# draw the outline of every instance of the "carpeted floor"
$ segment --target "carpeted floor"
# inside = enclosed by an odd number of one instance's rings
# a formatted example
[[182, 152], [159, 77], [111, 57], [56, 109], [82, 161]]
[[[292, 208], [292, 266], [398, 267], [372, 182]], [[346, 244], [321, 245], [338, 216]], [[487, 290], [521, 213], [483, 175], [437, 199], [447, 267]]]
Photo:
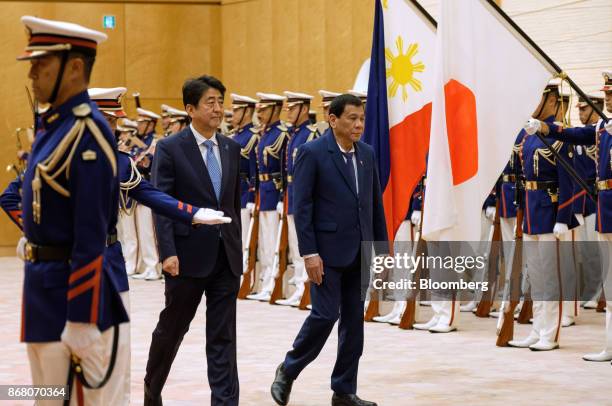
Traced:
[[[495, 348], [495, 319], [477, 319], [471, 314], [462, 313], [459, 332], [435, 335], [428, 332], [406, 331], [384, 324], [367, 323], [365, 331], [366, 341], [359, 374], [359, 395], [383, 406], [424, 405], [500, 405], [519, 404], [560, 405], [579, 404], [598, 405], [611, 404], [612, 368], [609, 363], [590, 363], [580, 360], [583, 353], [601, 349], [604, 316], [589, 310], [583, 311], [576, 326], [562, 329], [561, 350], [537, 353], [526, 349]], [[274, 405], [268, 391], [276, 368], [289, 348], [307, 312], [258, 302], [240, 301], [238, 307], [238, 355], [242, 405]], [[30, 378], [25, 345], [19, 342], [22, 273], [20, 260], [0, 257], [0, 324], [3, 328], [0, 343], [3, 350], [0, 359], [0, 384], [30, 384]], [[209, 401], [204, 350], [204, 306], [201, 306], [178, 354], [163, 394], [165, 406], [207, 405]], [[132, 331], [132, 405], [142, 405], [143, 379], [151, 334], [163, 304], [163, 284], [159, 282], [133, 281], [131, 285]], [[322, 353], [303, 373], [295, 384], [290, 405], [330, 405], [329, 379], [335, 359], [337, 339], [334, 331]], [[522, 337], [527, 334], [529, 326], [516, 326], [515, 337]], [[427, 319], [431, 308], [421, 307], [421, 319]]]

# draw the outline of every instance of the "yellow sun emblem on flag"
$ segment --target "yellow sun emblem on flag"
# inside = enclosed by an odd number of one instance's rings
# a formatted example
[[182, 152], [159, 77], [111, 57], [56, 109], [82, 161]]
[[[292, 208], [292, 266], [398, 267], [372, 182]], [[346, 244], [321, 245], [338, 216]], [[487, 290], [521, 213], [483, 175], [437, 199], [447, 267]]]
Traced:
[[414, 91], [418, 92], [422, 91], [422, 82], [413, 76], [416, 73], [424, 72], [425, 66], [421, 61], [413, 63], [412, 59], [418, 52], [418, 44], [414, 43], [409, 45], [404, 55], [403, 45], [404, 47], [402, 36], [398, 36], [396, 43], [398, 54], [395, 56], [389, 48], [385, 48], [385, 58], [390, 65], [386, 72], [386, 77], [391, 79], [388, 89], [388, 93], [390, 97], [395, 97], [400, 86], [402, 90], [402, 99], [405, 103], [408, 99], [408, 94], [406, 85], [410, 85]]
[[388, 7], [388, 0], [382, 0], [382, 5], [384, 9], [387, 9]]

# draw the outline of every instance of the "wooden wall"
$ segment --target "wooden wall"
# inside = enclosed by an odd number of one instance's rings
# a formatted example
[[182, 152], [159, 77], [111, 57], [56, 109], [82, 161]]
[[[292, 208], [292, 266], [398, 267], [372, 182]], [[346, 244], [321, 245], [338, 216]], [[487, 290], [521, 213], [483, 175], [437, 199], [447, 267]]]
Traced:
[[[15, 56], [22, 52], [26, 41], [25, 31], [19, 19], [22, 14], [76, 22], [101, 31], [103, 15], [116, 15], [116, 29], [104, 30], [110, 37], [100, 47], [91, 83], [92, 87], [126, 86], [130, 95], [135, 91], [140, 91], [143, 107], [159, 112], [161, 102], [181, 107], [181, 86], [185, 78], [206, 73], [221, 76], [221, 1], [206, 0], [177, 2], [172, 0], [150, 3], [131, 0], [124, 2], [49, 2], [0, 1], [2, 16], [0, 20], [0, 59], [3, 71], [0, 93], [0, 185], [2, 189], [15, 175], [4, 171], [5, 167], [14, 161], [16, 149], [14, 133], [16, 127], [26, 127], [31, 125], [32, 119], [25, 92], [29, 62], [15, 62]], [[5, 215], [0, 215], [0, 246], [13, 246], [19, 235], [17, 229], [8, 221]], [[129, 114], [135, 110], [133, 99], [128, 98], [125, 103]]]
[[318, 96], [317, 91], [322, 88], [342, 92], [351, 88], [361, 65], [370, 56], [373, 20], [374, 0], [223, 0], [221, 12], [223, 53], [222, 66], [224, 83], [234, 92], [254, 96], [257, 91], [280, 93], [285, 90], [304, 92]]

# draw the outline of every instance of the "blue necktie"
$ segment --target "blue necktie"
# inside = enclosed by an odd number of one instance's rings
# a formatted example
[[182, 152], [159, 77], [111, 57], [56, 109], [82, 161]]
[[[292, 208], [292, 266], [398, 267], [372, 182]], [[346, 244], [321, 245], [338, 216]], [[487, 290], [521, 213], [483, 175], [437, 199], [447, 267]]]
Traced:
[[355, 174], [355, 169], [353, 163], [353, 152], [342, 152], [343, 155], [346, 159], [346, 163], [349, 177], [351, 181], [355, 191], [357, 194], [357, 186]]
[[217, 159], [214, 153], [213, 148], [214, 144], [212, 140], [206, 140], [204, 143], [207, 149], [206, 156], [207, 169], [218, 201], [220, 201], [221, 178], [221, 170]]

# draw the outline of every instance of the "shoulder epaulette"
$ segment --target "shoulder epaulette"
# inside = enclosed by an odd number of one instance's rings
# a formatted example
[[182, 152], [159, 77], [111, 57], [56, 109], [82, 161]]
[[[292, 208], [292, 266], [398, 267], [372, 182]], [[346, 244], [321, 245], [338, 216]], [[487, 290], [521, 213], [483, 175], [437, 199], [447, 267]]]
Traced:
[[253, 133], [249, 139], [249, 140], [246, 145], [242, 148], [241, 149], [241, 156], [245, 158], [245, 159], [249, 159], [249, 156], [255, 145], [256, 145], [259, 138], [258, 133]]
[[311, 132], [310, 133], [307, 139], [307, 142], [317, 138], [320, 136], [317, 126], [314, 124], [309, 124], [311, 125], [307, 125], [307, 129]]

